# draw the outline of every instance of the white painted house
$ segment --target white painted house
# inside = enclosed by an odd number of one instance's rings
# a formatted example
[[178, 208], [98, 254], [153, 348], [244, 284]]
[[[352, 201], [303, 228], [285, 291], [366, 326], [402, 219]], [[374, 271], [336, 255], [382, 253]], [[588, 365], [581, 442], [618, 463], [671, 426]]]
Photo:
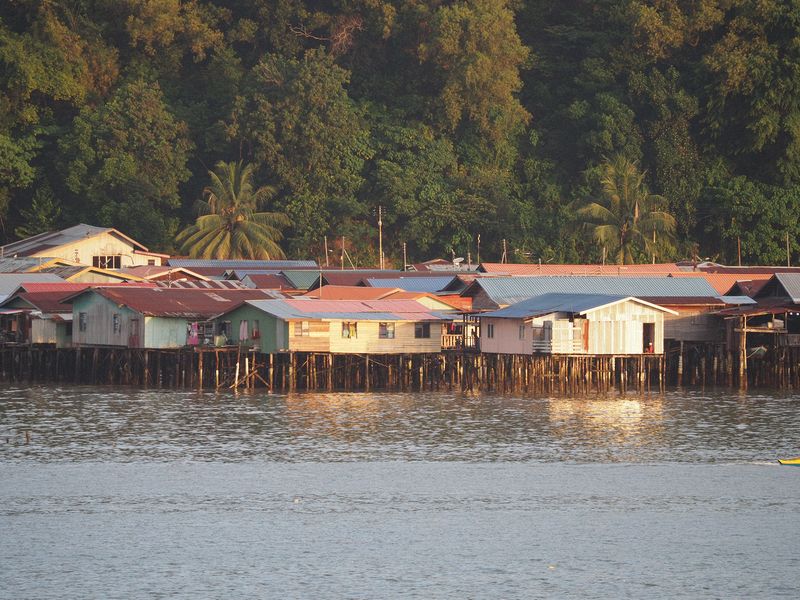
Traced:
[[664, 350], [664, 314], [676, 314], [671, 310], [637, 298], [591, 294], [545, 294], [518, 303], [503, 309], [482, 314], [480, 318], [480, 347], [482, 352], [506, 354], [532, 354], [536, 353], [555, 354], [611, 355], [662, 354]]

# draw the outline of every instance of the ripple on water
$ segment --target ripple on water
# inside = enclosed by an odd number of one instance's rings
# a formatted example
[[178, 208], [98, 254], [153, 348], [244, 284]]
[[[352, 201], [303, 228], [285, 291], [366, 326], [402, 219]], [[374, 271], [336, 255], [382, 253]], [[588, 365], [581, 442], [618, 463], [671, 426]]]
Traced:
[[0, 390], [0, 460], [76, 461], [95, 460], [127, 462], [187, 459], [201, 461], [240, 461], [258, 458], [273, 461], [329, 461], [393, 460], [410, 461], [520, 461], [589, 463], [746, 462], [770, 460], [778, 456], [797, 453], [800, 424], [799, 398], [790, 395], [672, 392], [661, 395], [610, 397], [519, 397], [441, 393], [350, 393], [277, 395], [261, 393], [239, 395], [160, 390], [126, 390], [85, 387], [25, 387]]

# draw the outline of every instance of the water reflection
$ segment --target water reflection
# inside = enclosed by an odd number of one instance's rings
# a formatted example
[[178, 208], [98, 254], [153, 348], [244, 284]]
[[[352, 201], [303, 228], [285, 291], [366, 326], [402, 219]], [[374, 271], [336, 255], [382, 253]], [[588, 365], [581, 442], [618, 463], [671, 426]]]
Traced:
[[[664, 395], [563, 398], [527, 398], [488, 395], [375, 393], [270, 395], [266, 394], [238, 395], [188, 392], [70, 387], [61, 388], [25, 387], [0, 390], [0, 460], [72, 461], [85, 459], [122, 461], [187, 459], [237, 461], [255, 458], [274, 461], [417, 460], [627, 462], [689, 461], [698, 462], [769, 460], [781, 454], [796, 454], [800, 445], [797, 395], [746, 395], [717, 392], [671, 392]], [[30, 432], [30, 443], [25, 442], [25, 432]]]

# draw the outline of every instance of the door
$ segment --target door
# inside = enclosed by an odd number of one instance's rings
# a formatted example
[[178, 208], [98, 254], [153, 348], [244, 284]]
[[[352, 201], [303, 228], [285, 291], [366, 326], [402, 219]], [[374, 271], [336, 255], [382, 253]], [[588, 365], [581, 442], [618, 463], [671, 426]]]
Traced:
[[643, 352], [651, 354], [655, 352], [655, 323], [643, 323]]
[[137, 348], [141, 347], [140, 320], [135, 318], [129, 320], [129, 337], [128, 346], [131, 348]]

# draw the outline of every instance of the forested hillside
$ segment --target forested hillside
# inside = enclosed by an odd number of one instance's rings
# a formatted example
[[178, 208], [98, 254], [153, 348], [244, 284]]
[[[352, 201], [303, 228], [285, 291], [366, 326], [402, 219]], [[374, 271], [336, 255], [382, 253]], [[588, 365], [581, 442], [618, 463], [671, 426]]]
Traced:
[[155, 250], [176, 250], [175, 235], [196, 218], [195, 209], [218, 161], [250, 163], [255, 187], [271, 186], [258, 209], [288, 216], [281, 245], [289, 257], [322, 258], [323, 238], [347, 236], [348, 251], [360, 265], [377, 263], [377, 206], [383, 206], [384, 252], [396, 259], [407, 241], [410, 261], [470, 252], [484, 260], [498, 260], [506, 239], [510, 261], [600, 261], [604, 251], [584, 207], [608, 194], [603, 173], [623, 159], [638, 164], [643, 194], [674, 218], [674, 237], [643, 231], [630, 256], [639, 261], [700, 257], [735, 263], [739, 241], [744, 263], [785, 262], [787, 233], [796, 260], [800, 245], [800, 4], [775, 0], [3, 0], [0, 11], [0, 235], [6, 240], [77, 222], [116, 226]]

